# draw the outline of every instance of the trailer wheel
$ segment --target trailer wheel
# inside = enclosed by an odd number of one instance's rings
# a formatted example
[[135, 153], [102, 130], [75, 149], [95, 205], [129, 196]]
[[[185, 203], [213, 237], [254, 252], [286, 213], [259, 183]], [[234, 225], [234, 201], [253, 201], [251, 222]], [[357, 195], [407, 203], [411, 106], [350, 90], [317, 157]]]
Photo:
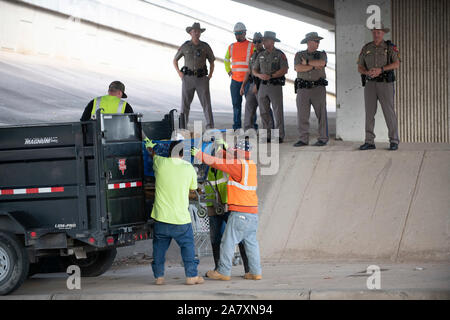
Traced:
[[15, 235], [3, 232], [0, 232], [0, 295], [5, 295], [12, 292], [22, 285], [22, 284], [27, 277], [29, 269], [29, 263], [28, 254], [25, 248]]
[[80, 267], [82, 277], [95, 277], [99, 276], [108, 271], [115, 259], [117, 252], [116, 248], [113, 248], [105, 250], [87, 253], [87, 259], [77, 259], [73, 256], [69, 257], [70, 264], [74, 264]]

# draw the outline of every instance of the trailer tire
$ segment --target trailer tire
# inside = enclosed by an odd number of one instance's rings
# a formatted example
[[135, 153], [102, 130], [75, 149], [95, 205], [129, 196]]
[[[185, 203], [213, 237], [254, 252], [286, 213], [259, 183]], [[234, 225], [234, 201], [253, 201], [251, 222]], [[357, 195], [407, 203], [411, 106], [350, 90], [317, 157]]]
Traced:
[[27, 277], [29, 270], [29, 261], [28, 254], [24, 246], [14, 234], [4, 232], [0, 232], [0, 295], [5, 295], [12, 292], [21, 286]]
[[108, 271], [113, 263], [116, 256], [117, 252], [116, 248], [113, 248], [105, 250], [87, 253], [87, 259], [77, 259], [73, 256], [70, 257], [70, 264], [78, 265], [80, 268], [82, 277], [95, 277], [99, 276]]

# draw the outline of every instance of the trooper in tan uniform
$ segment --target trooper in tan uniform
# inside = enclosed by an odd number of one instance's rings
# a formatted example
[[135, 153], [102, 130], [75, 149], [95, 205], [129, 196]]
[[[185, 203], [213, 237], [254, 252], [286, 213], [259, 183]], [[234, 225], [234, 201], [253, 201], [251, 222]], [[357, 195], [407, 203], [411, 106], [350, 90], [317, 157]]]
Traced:
[[311, 32], [306, 35], [300, 44], [307, 44], [307, 50], [297, 52], [294, 59], [295, 70], [297, 71], [297, 78], [295, 82], [295, 92], [298, 94], [296, 99], [299, 140], [294, 146], [299, 147], [308, 145], [309, 141], [309, 123], [311, 103], [318, 119], [319, 128], [318, 126], [319, 136], [315, 146], [325, 146], [329, 140], [328, 133], [328, 126], [326, 104], [326, 91], [325, 86], [328, 84], [326, 80], [325, 67], [327, 63], [327, 56], [325, 51], [317, 51], [320, 42], [323, 38], [318, 36], [317, 32]]
[[389, 41], [384, 41], [383, 36], [390, 30], [382, 25], [380, 25], [372, 30], [373, 41], [364, 45], [358, 59], [358, 71], [362, 76], [362, 80], [364, 88], [365, 108], [366, 117], [365, 118], [365, 143], [360, 146], [360, 150], [376, 149], [374, 142], [375, 136], [374, 132], [375, 120], [375, 116], [377, 108], [377, 101], [380, 102], [388, 129], [388, 133], [390, 144], [389, 150], [397, 150], [399, 142], [397, 118], [394, 109], [394, 85], [395, 77], [394, 70], [399, 68], [400, 63], [398, 49]]
[[[253, 76], [252, 68], [259, 53], [264, 50], [262, 42], [262, 34], [259, 32], [255, 32], [253, 38], [253, 43], [255, 47], [255, 50], [250, 58], [249, 63], [249, 68], [245, 75], [244, 80], [241, 86], [240, 93], [241, 95], [245, 95], [246, 101], [245, 106], [244, 129], [246, 131], [252, 128], [256, 130], [258, 129], [256, 122], [256, 111], [258, 106], [257, 93], [257, 89], [259, 86], [260, 79]], [[248, 88], [246, 95], [245, 90], [247, 83], [250, 83], [249, 90]]]
[[[285, 75], [288, 70], [288, 63], [285, 54], [280, 50], [274, 47], [274, 43], [281, 41], [276, 38], [276, 33], [271, 31], [266, 31], [263, 38], [264, 50], [257, 56], [256, 61], [252, 67], [253, 76], [260, 78], [261, 82], [258, 92], [258, 102], [263, 125], [263, 128], [268, 130], [267, 135], [267, 141], [270, 142], [271, 136], [271, 128], [279, 129], [279, 143], [282, 143], [285, 135], [284, 124], [283, 99], [283, 94], [282, 87], [285, 83]], [[275, 121], [275, 126], [270, 113], [270, 106], [271, 102]]]
[[[191, 35], [191, 40], [185, 42], [178, 50], [174, 58], [173, 63], [176, 70], [182, 80], [182, 94], [181, 113], [183, 113], [185, 118], [185, 124], [188, 124], [190, 107], [196, 90], [202, 107], [206, 121], [206, 129], [214, 128], [214, 123], [211, 105], [209, 82], [213, 74], [215, 57], [211, 48], [206, 42], [200, 41], [200, 35], [206, 30], [200, 26], [197, 22], [186, 28], [186, 32]], [[185, 63], [184, 67], [180, 70], [178, 64], [178, 60], [184, 56]], [[210, 65], [209, 75], [206, 64], [207, 59]]]

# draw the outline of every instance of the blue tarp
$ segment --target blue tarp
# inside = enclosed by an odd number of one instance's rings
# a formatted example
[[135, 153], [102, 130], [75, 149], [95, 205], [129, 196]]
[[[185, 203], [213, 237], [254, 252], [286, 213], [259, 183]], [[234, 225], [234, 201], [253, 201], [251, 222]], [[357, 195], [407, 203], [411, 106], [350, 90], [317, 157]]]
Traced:
[[[194, 159], [191, 155], [191, 145], [199, 148], [200, 138], [195, 139], [191, 139], [181, 141], [184, 145], [184, 160], [189, 162], [194, 163]], [[154, 176], [153, 167], [153, 160], [145, 147], [144, 141], [142, 144], [143, 150], [144, 168], [144, 172], [145, 176]], [[169, 153], [169, 149], [170, 145], [173, 141], [167, 141], [151, 140], [157, 144], [153, 149], [158, 156], [168, 157]], [[201, 146], [202, 151], [208, 154], [211, 154], [212, 142], [201, 142], [202, 148]]]

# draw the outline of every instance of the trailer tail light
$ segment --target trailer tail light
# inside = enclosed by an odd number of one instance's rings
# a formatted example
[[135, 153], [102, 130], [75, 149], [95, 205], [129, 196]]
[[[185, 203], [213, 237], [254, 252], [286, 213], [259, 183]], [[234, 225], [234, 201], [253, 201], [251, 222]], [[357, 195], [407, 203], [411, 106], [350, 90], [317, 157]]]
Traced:
[[33, 232], [30, 233], [31, 238], [36, 238], [37, 237], [37, 233], [33, 231]]
[[114, 242], [114, 238], [111, 236], [107, 237], [106, 240], [108, 245], [113, 245], [115, 241]]
[[95, 239], [92, 237], [91, 236], [88, 240], [89, 243], [94, 244], [95, 243]]

